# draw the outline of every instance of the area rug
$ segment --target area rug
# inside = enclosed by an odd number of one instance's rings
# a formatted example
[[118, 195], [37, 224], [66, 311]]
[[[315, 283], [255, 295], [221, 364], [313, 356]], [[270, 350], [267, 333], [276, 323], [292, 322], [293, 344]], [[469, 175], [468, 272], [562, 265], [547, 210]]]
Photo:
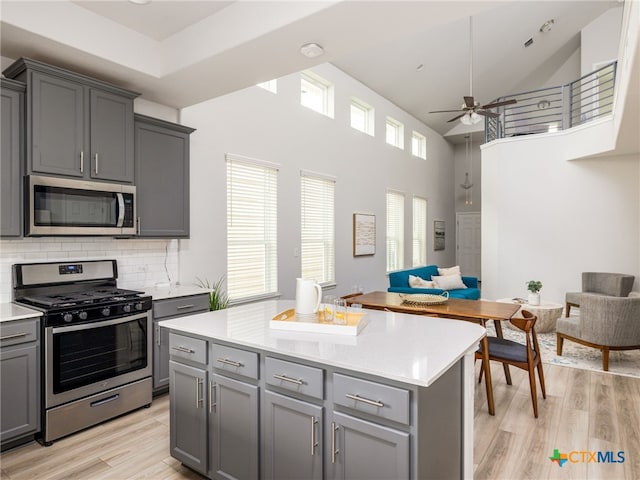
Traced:
[[[566, 340], [564, 341], [562, 357], [556, 354], [556, 331], [547, 333], [537, 333], [538, 341], [540, 345], [542, 359], [544, 363], [602, 372], [602, 353], [597, 349], [588, 347]], [[630, 350], [628, 351], [611, 351], [609, 357], [609, 373], [636, 377], [640, 377], [640, 350]], [[524, 343], [524, 333], [503, 325], [503, 334], [505, 338]], [[493, 324], [487, 324], [487, 335], [495, 335]]]

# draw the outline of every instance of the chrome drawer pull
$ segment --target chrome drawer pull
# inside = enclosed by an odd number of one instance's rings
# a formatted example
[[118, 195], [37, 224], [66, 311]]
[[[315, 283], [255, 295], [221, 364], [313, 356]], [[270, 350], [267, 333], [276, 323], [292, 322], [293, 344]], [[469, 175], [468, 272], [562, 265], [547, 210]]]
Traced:
[[84, 173], [84, 153], [82, 150], [80, 153], [80, 172], [83, 173]]
[[182, 352], [192, 354], [196, 351], [183, 346], [178, 346], [176, 347], [171, 347], [175, 350]]
[[373, 406], [380, 407], [384, 407], [384, 403], [380, 401], [376, 401], [361, 397], [357, 394], [345, 394], [346, 397], [350, 399], [362, 402]]
[[331, 436], [331, 460], [332, 464], [336, 463], [336, 456], [339, 452], [340, 451], [336, 449], [336, 431], [337, 431], [339, 427], [337, 426], [335, 422], [332, 422], [331, 431], [332, 429]]
[[15, 338], [24, 337], [28, 335], [28, 333], [26, 332], [20, 332], [22, 333], [18, 333], [4, 336], [0, 337], [0, 341], [2, 341]]
[[196, 378], [196, 409], [199, 409], [202, 404], [203, 400], [202, 392], [203, 380], [199, 378]]
[[301, 379], [295, 379], [288, 377], [285, 375], [278, 374], [274, 374], [273, 377], [279, 380], [289, 382], [298, 385], [304, 385], [304, 381]]
[[226, 358], [222, 359], [223, 358], [220, 358], [216, 360], [221, 363], [239, 368], [245, 366], [241, 363], [236, 361], [230, 360]]
[[217, 405], [216, 398], [217, 384], [213, 382], [210, 382], [209, 408], [209, 412], [215, 412], [216, 407]]
[[313, 416], [311, 416], [311, 456], [315, 456], [315, 449], [318, 445], [318, 443], [316, 440], [316, 425], [318, 424], [318, 420]]
[[193, 304], [189, 304], [187, 305], [177, 306], [176, 309], [179, 310], [191, 308], [195, 307], [195, 305]]

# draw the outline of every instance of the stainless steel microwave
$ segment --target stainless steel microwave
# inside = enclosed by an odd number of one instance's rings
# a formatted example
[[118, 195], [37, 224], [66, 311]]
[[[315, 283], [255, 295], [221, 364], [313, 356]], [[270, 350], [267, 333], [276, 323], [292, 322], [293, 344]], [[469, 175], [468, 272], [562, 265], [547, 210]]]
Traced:
[[31, 175], [27, 177], [26, 227], [27, 235], [35, 236], [56, 235], [108, 235], [115, 236], [136, 234], [136, 187], [132, 185], [123, 185], [63, 178]]

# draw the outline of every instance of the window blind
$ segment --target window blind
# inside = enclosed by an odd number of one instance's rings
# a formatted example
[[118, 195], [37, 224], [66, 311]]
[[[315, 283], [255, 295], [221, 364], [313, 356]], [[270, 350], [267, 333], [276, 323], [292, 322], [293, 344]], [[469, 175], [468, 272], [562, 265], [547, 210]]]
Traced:
[[322, 285], [330, 284], [335, 282], [335, 179], [301, 171], [301, 274], [303, 278], [312, 278]]
[[412, 258], [414, 267], [419, 266], [426, 265], [426, 260], [427, 224], [427, 200], [421, 197], [413, 196], [413, 237]]
[[404, 194], [393, 191], [387, 191], [386, 198], [386, 212], [387, 216], [386, 227], [387, 259], [387, 271], [398, 270], [404, 268]]
[[252, 296], [276, 293], [278, 288], [277, 279], [277, 168], [265, 162], [227, 155], [227, 287], [230, 300], [236, 300]]

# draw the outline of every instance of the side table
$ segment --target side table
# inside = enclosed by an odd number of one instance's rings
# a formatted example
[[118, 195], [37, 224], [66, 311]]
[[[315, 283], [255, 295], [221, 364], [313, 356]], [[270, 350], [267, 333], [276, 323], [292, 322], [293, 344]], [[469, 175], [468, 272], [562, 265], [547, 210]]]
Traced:
[[[528, 310], [537, 317], [535, 328], [538, 333], [542, 333], [555, 331], [557, 319], [558, 320], [562, 314], [564, 306], [561, 304], [549, 302], [542, 302], [538, 305], [531, 305], [525, 302], [521, 304], [511, 298], [496, 299], [497, 302], [506, 303], [520, 304], [522, 309]], [[519, 311], [516, 315], [519, 315]]]

